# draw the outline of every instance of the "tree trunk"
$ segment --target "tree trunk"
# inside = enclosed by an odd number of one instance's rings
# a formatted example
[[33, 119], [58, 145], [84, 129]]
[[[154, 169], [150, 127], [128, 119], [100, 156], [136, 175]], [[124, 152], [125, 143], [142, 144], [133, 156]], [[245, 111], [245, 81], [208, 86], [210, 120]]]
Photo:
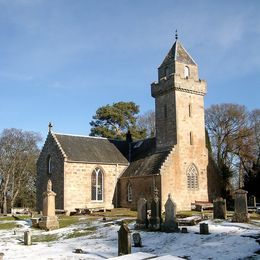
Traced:
[[4, 184], [3, 195], [3, 214], [7, 214], [7, 192], [9, 180], [10, 175], [8, 174], [7, 173], [6, 179]]

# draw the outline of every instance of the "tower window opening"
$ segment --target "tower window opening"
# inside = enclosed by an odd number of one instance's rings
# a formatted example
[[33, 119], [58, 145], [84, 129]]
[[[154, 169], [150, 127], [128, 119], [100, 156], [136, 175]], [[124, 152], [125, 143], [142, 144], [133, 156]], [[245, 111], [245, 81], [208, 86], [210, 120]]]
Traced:
[[194, 133], [190, 132], [190, 145], [193, 145], [193, 134]]
[[190, 103], [188, 109], [189, 109], [188, 113], [189, 111], [189, 117], [193, 116], [192, 115], [192, 105]]
[[185, 66], [184, 69], [184, 76], [185, 78], [189, 78], [190, 76], [190, 70], [188, 66]]

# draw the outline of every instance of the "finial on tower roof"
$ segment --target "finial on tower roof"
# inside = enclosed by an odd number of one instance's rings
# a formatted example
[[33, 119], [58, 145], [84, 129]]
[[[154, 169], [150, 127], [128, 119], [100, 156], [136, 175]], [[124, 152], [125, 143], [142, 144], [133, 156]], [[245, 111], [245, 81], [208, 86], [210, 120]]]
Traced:
[[53, 131], [52, 130], [53, 125], [52, 124], [50, 121], [48, 126], [49, 128], [49, 132]]
[[178, 37], [178, 33], [176, 28], [175, 34], [175, 38], [177, 41]]

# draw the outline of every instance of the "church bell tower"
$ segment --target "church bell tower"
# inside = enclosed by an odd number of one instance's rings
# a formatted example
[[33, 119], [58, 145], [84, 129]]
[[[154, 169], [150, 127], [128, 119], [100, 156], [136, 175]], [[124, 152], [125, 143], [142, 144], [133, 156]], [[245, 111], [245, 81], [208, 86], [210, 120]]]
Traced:
[[197, 147], [205, 148], [205, 132], [204, 109], [204, 96], [206, 93], [206, 81], [199, 79], [198, 70], [198, 66], [194, 60], [185, 49], [178, 39], [177, 30], [176, 32], [175, 39], [176, 39], [172, 47], [158, 69], [158, 82], [151, 83], [151, 93], [155, 100], [156, 130], [156, 147], [158, 151], [167, 150], [177, 145], [181, 148], [195, 151]]

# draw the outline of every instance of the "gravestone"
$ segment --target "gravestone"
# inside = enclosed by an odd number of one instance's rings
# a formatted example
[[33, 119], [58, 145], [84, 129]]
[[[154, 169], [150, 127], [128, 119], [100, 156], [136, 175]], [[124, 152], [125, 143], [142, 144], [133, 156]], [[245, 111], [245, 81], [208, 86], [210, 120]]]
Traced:
[[217, 199], [213, 201], [213, 218], [216, 219], [225, 219], [227, 218], [226, 201], [226, 200], [220, 197], [218, 198]]
[[58, 229], [59, 228], [59, 224], [57, 216], [55, 214], [55, 200], [56, 192], [55, 194], [52, 190], [52, 183], [50, 179], [49, 178], [47, 185], [47, 191], [43, 193], [43, 209], [42, 216], [39, 222], [39, 226], [41, 229], [50, 230]]
[[24, 234], [24, 245], [31, 245], [32, 243], [31, 236], [31, 232], [29, 231], [25, 231]]
[[188, 229], [186, 227], [182, 227], [181, 229], [181, 233], [188, 233]]
[[208, 225], [207, 223], [200, 223], [200, 234], [207, 235], [209, 234], [209, 230]]
[[256, 197], [253, 195], [251, 195], [248, 200], [248, 207], [251, 207], [256, 208]]
[[149, 226], [150, 230], [155, 231], [160, 230], [161, 226], [161, 211], [160, 202], [158, 194], [158, 190], [159, 189], [155, 188], [154, 193], [154, 197], [151, 203], [151, 216]]
[[169, 232], [177, 232], [179, 231], [178, 224], [176, 216], [176, 203], [174, 203], [172, 199], [170, 194], [169, 193], [168, 198], [165, 204], [165, 214], [164, 231]]
[[140, 233], [133, 233], [133, 238], [134, 246], [137, 247], [142, 247], [142, 242], [141, 238]]
[[240, 189], [239, 189], [235, 191], [235, 211], [233, 216], [232, 221], [235, 222], [245, 223], [249, 221], [249, 218], [247, 204], [247, 191]]
[[138, 200], [137, 205], [137, 218], [135, 228], [140, 229], [148, 228], [147, 227], [147, 200], [144, 198], [142, 197]]
[[127, 254], [131, 254], [131, 234], [129, 229], [127, 225], [127, 224], [122, 221], [120, 228], [118, 232], [118, 256], [124, 255]]

